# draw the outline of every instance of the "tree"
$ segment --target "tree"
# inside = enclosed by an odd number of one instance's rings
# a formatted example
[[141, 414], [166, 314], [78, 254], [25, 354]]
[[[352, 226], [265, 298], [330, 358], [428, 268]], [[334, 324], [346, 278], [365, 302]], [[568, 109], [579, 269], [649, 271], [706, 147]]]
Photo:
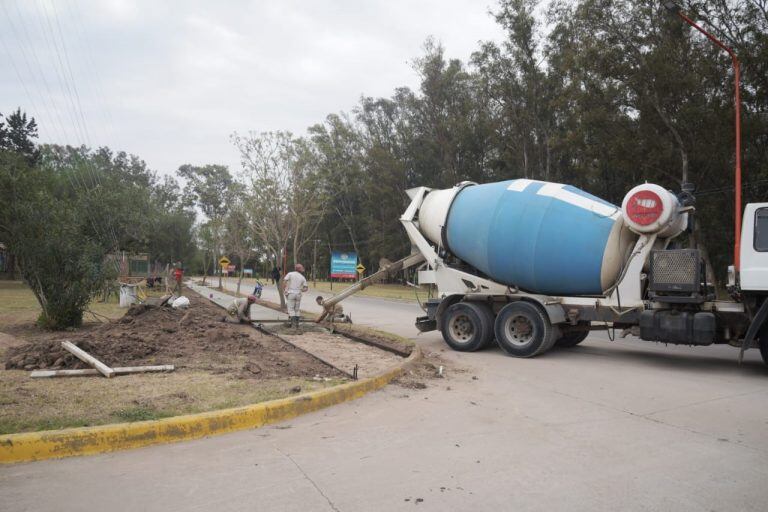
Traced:
[[332, 222], [325, 226], [326, 230], [334, 231], [340, 221], [355, 251], [359, 252], [358, 235], [363, 229], [364, 220], [360, 214], [362, 204], [365, 200], [363, 185], [365, 181], [362, 165], [364, 147], [356, 128], [348, 118], [332, 114], [327, 117], [324, 124], [318, 124], [309, 128], [310, 139], [316, 156], [318, 168], [318, 186], [324, 202], [334, 214]]
[[217, 256], [217, 247], [211, 224], [211, 220], [198, 225], [195, 230], [195, 239], [197, 246], [201, 251], [202, 255], [202, 270], [204, 274], [202, 284], [205, 286], [209, 270], [214, 273], [218, 263]]
[[[242, 178], [248, 194], [252, 212], [254, 234], [263, 247], [267, 249], [275, 262], [280, 262], [287, 249], [289, 242], [292, 242], [294, 264], [302, 246], [309, 240], [319, 224], [321, 209], [319, 187], [315, 186], [316, 172], [314, 157], [304, 140], [294, 138], [289, 132], [268, 132], [256, 134], [252, 132], [245, 136], [233, 134], [232, 141], [240, 151], [242, 166]], [[282, 306], [286, 306], [281, 287], [278, 286]]]
[[150, 211], [146, 212], [151, 222], [147, 245], [150, 254], [153, 260], [168, 263], [181, 261], [186, 263], [193, 259], [196, 249], [193, 230], [196, 216], [194, 210], [186, 204], [180, 192], [178, 183], [173, 177], [166, 175], [150, 189]]
[[[186, 164], [179, 167], [177, 174], [186, 180], [187, 184], [185, 192], [190, 199], [195, 202], [209, 220], [210, 232], [213, 238], [214, 248], [212, 255], [215, 270], [219, 259], [223, 254], [222, 240], [223, 220], [232, 195], [237, 189], [227, 166], [217, 165], [194, 166]], [[219, 270], [219, 288], [222, 288], [222, 274]]]
[[37, 129], [37, 124], [34, 118], [27, 118], [27, 115], [19, 108], [8, 117], [5, 123], [2, 122], [2, 114], [0, 114], [0, 150], [4, 150], [13, 152], [22, 156], [31, 164], [35, 164], [39, 156], [39, 152], [36, 147], [33, 141], [38, 136]]
[[255, 252], [255, 246], [253, 222], [251, 216], [253, 211], [248, 207], [246, 195], [242, 194], [236, 194], [224, 219], [224, 226], [225, 230], [224, 241], [226, 246], [230, 252], [237, 256], [240, 264], [240, 270], [237, 285], [237, 294], [240, 293], [241, 285], [244, 274], [244, 268], [247, 261], [252, 257]]
[[40, 324], [46, 327], [57, 329], [81, 325], [83, 312], [91, 299], [103, 286], [106, 281], [115, 277], [113, 270], [104, 262], [112, 241], [93, 228], [96, 219], [109, 213], [84, 190], [74, 185], [89, 170], [81, 166], [55, 170], [46, 162], [38, 166], [31, 166], [24, 156], [3, 150], [0, 154], [0, 234], [16, 257], [23, 279], [30, 287], [42, 309]]

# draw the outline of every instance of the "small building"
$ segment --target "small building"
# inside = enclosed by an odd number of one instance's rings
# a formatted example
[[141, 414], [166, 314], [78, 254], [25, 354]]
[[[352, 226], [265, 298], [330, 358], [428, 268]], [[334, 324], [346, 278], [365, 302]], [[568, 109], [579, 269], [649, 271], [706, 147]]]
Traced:
[[130, 277], [150, 277], [150, 261], [148, 253], [129, 253], [125, 251], [109, 254], [106, 261], [115, 263], [119, 277], [123, 278]]

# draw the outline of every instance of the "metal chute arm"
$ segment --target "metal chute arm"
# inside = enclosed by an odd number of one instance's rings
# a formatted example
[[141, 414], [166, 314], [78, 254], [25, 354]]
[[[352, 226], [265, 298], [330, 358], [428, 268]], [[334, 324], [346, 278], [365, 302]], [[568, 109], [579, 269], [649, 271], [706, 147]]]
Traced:
[[403, 270], [424, 262], [424, 257], [419, 253], [415, 253], [388, 265], [375, 273], [361, 280], [347, 288], [340, 293], [327, 299], [322, 299], [322, 297], [318, 297], [317, 302], [325, 309], [316, 322], [321, 322], [327, 315], [333, 311], [335, 305], [350, 296], [381, 280], [391, 276]]

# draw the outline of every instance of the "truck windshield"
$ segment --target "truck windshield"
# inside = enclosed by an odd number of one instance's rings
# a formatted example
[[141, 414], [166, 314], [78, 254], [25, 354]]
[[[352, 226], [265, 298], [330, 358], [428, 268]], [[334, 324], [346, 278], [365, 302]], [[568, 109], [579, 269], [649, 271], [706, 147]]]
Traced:
[[754, 249], [759, 252], [768, 252], [768, 208], [761, 208], [756, 211], [755, 215], [754, 238]]

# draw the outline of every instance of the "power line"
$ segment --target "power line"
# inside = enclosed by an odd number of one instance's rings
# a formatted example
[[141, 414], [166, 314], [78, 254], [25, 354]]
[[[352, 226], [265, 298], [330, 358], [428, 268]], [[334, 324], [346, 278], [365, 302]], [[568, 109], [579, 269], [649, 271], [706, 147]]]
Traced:
[[61, 28], [56, 10], [53, 2], [50, 2], [58, 30], [59, 36], [61, 43], [69, 76], [75, 96], [77, 107], [88, 144], [91, 145], [90, 136], [83, 112], [77, 87], [72, 70], [65, 40]]
[[[99, 101], [100, 108], [96, 110], [100, 113], [105, 125], [108, 129], [113, 139], [116, 135], [115, 125], [113, 116], [108, 104], [105, 99], [104, 89], [100, 73], [91, 50], [92, 46], [88, 38], [87, 31], [83, 24], [84, 17], [76, 0], [72, 0], [67, 4], [70, 8], [70, 19], [75, 21], [71, 24], [74, 26], [80, 48], [80, 53], [84, 58], [86, 67], [88, 67], [91, 80], [87, 82], [91, 87], [92, 91]], [[116, 97], [119, 102], [119, 96]]]
[[[63, 136], [63, 140], [67, 140], [69, 136], [64, 123], [60, 112], [56, 105], [51, 88], [42, 70], [43, 68], [34, 47], [34, 43], [27, 28], [17, 4], [14, 4], [19, 18], [20, 25], [24, 32], [24, 35], [29, 46], [30, 52], [40, 73], [40, 77], [47, 94], [38, 94], [42, 97], [47, 109], [51, 113], [58, 125], [60, 132]], [[2, 6], [18, 46], [21, 52], [25, 64], [35, 84], [37, 79], [35, 70], [30, 63], [30, 59], [26, 52], [19, 33], [8, 11], [4, 2], [0, 2]], [[51, 126], [55, 127], [52, 122]]]
[[[50, 52], [56, 56], [53, 68], [55, 70], [61, 92], [66, 96], [71, 108], [68, 113], [78, 138], [80, 139], [79, 144], [83, 144], [85, 140], [84, 132], [77, 116], [72, 92], [69, 88], [69, 84], [65, 75], [61, 52], [57, 45], [53, 35], [53, 28], [43, 7], [42, 3], [34, 2], [40, 14], [37, 18], [44, 38]], [[43, 17], [48, 28], [44, 25]]]

